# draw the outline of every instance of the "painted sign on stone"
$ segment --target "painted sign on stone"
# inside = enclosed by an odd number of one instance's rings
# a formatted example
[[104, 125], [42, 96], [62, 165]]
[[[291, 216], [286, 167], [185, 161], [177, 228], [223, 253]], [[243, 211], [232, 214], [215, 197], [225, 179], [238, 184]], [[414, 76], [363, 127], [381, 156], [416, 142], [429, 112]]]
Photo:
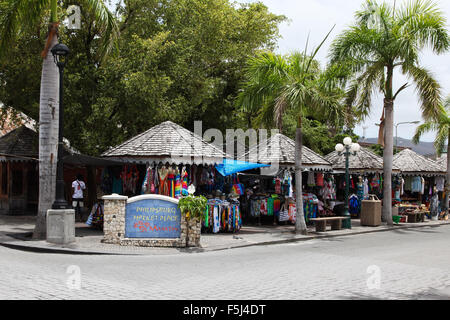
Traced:
[[[125, 225], [125, 238], [179, 238], [181, 231], [181, 213], [174, 199], [161, 196], [154, 196], [154, 198], [145, 198], [150, 196], [139, 196], [138, 198], [144, 197], [142, 200], [132, 201], [133, 197], [126, 206]], [[166, 200], [163, 198], [169, 198]]]

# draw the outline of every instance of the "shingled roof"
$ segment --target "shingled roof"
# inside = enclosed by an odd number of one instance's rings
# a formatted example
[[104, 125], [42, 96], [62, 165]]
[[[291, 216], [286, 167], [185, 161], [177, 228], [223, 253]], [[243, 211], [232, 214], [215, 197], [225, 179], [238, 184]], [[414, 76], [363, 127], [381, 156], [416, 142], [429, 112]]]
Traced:
[[[39, 155], [39, 136], [37, 132], [23, 125], [9, 132], [0, 138], [0, 161], [38, 161]], [[68, 147], [69, 146], [64, 146], [63, 156], [65, 163], [75, 165], [89, 165], [98, 166], [119, 165], [123, 163], [117, 161], [84, 155], [75, 150]]]
[[[273, 164], [277, 163], [281, 166], [286, 167], [295, 167], [295, 141], [282, 134], [275, 134], [269, 139], [264, 141], [253, 147], [246, 153], [245, 158], [246, 160], [266, 164]], [[321, 170], [331, 170], [331, 164], [323, 157], [307, 147], [303, 145], [302, 150], [302, 168]]]
[[401, 169], [402, 174], [407, 175], [419, 175], [430, 176], [441, 175], [446, 174], [444, 168], [435, 161], [427, 158], [409, 149], [406, 149], [394, 155], [393, 164]]
[[[350, 155], [349, 160], [349, 168], [350, 172], [364, 173], [365, 172], [370, 173], [379, 172], [383, 172], [383, 159], [371, 151], [367, 148], [361, 147], [359, 152], [355, 155]], [[345, 157], [343, 154], [339, 155], [336, 151], [334, 151], [324, 157], [331, 163], [334, 170], [345, 170]], [[398, 173], [399, 169], [398, 166], [393, 166], [393, 171]]]
[[226, 156], [226, 154], [214, 145], [208, 143], [199, 136], [175, 123], [170, 121], [166, 121], [154, 127], [103, 153], [101, 157], [119, 158], [130, 162], [141, 163], [151, 163], [166, 162], [178, 164], [182, 163], [187, 164], [208, 164], [221, 163]]
[[437, 157], [436, 162], [442, 167], [442, 171], [447, 171], [447, 154], [443, 154], [438, 158]]
[[31, 160], [37, 160], [38, 156], [38, 134], [31, 129], [25, 126], [21, 126], [21, 127], [14, 129], [6, 134], [0, 138], [0, 154], [3, 156], [7, 156], [16, 160]]

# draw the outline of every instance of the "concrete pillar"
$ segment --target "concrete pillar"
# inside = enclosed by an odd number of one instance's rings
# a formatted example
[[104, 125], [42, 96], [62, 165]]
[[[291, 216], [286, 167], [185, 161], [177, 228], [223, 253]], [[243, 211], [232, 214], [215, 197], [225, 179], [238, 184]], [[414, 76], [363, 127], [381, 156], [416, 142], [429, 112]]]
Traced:
[[47, 217], [46, 221], [47, 225], [47, 242], [51, 243], [60, 244], [67, 244], [75, 242], [75, 210], [71, 209], [63, 209], [55, 210], [51, 209], [47, 211]]

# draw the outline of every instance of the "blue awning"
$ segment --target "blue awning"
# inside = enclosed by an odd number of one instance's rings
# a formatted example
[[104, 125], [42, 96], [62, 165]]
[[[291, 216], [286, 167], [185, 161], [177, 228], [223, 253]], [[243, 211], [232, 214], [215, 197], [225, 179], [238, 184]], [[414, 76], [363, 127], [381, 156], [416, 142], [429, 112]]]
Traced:
[[253, 169], [263, 167], [269, 167], [269, 165], [265, 164], [254, 163], [237, 160], [229, 159], [224, 159], [222, 164], [216, 165], [216, 169], [221, 175], [226, 176], [239, 172]]

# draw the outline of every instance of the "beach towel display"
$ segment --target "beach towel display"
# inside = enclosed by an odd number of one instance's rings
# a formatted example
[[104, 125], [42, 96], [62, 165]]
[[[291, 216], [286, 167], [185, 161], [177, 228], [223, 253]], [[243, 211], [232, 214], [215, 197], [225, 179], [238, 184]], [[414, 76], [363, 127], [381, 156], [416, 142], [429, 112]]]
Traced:
[[202, 221], [203, 232], [209, 233], [230, 232], [234, 233], [239, 231], [242, 226], [242, 220], [239, 201], [234, 199], [230, 200], [223, 200], [217, 198], [213, 199], [209, 199], [205, 211], [204, 217]]

